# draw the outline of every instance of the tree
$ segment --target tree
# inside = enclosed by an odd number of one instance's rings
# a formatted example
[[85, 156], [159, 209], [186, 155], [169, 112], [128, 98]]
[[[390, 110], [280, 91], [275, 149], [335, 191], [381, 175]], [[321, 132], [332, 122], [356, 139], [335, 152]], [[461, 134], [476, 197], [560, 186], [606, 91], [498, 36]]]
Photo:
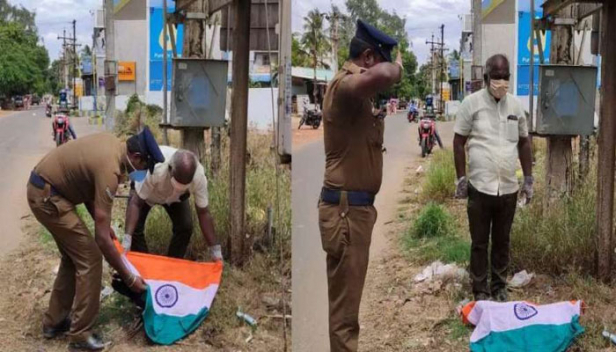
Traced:
[[378, 24], [380, 19], [383, 12], [376, 0], [346, 0], [345, 4], [350, 14], [350, 16], [354, 24], [359, 18], [363, 20], [374, 25]]
[[292, 36], [292, 66], [299, 67], [311, 67], [309, 55], [303, 47], [299, 40], [294, 36]]
[[301, 44], [308, 50], [312, 61], [312, 66], [314, 69], [314, 76], [313, 95], [315, 103], [317, 103], [317, 68], [319, 67], [330, 68], [324, 61], [323, 58], [331, 49], [331, 45], [328, 38], [325, 34], [323, 29], [323, 18], [324, 14], [317, 9], [312, 9], [304, 19], [304, 33], [301, 40]]

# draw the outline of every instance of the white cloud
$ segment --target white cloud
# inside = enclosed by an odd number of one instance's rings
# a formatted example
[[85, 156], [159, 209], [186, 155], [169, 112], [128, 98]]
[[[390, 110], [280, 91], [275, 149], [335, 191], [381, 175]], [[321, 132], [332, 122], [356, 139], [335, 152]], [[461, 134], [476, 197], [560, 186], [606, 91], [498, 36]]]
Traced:
[[[412, 50], [416, 55], [420, 64], [426, 62], [429, 57], [430, 48], [425, 40], [430, 40], [432, 32], [440, 40], [440, 25], [445, 24], [445, 45], [451, 50], [459, 50], [459, 42], [461, 30], [461, 22], [459, 16], [470, 12], [470, 0], [380, 0], [379, 4], [382, 8], [390, 12], [395, 10], [398, 15], [406, 19], [406, 27], [409, 40], [412, 44]], [[331, 3], [345, 10], [344, 0], [313, 0], [309, 1], [293, 0], [292, 9], [293, 13], [292, 26], [294, 32], [302, 31], [303, 18], [311, 8], [317, 8], [323, 12], [331, 10]]]
[[66, 29], [66, 37], [72, 37], [72, 21], [76, 20], [77, 43], [84, 45], [91, 45], [91, 39], [93, 28], [93, 18], [90, 11], [101, 8], [103, 4], [103, 0], [8, 0], [12, 5], [21, 5], [31, 11], [36, 12], [36, 24], [38, 28], [39, 34], [48, 50], [51, 60], [57, 59], [61, 51], [62, 44], [62, 40], [56, 38], [63, 35], [63, 30]]

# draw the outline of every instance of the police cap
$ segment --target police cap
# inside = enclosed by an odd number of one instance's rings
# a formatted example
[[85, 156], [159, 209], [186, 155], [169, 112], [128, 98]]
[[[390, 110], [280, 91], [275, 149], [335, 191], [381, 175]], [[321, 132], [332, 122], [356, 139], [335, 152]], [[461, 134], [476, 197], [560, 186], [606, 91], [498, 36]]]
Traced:
[[360, 40], [368, 44], [382, 56], [387, 62], [392, 62], [391, 52], [398, 43], [396, 40], [369, 24], [358, 18], [355, 38]]

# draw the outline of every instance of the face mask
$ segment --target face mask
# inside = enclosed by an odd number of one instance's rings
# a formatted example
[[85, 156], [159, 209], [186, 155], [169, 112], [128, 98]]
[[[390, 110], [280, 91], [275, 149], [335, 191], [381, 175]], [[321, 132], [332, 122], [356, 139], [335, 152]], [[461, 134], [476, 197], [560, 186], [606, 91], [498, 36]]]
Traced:
[[171, 183], [175, 192], [179, 193], [183, 193], [188, 189], [190, 185], [188, 184], [182, 184], [173, 178], [171, 178]]
[[490, 85], [489, 89], [491, 94], [497, 99], [502, 99], [507, 93], [509, 85], [509, 82], [506, 80], [490, 80]]
[[129, 164], [134, 171], [133, 171], [129, 173], [129, 177], [132, 181], [137, 182], [143, 182], [143, 180], [145, 180], [147, 174], [147, 170], [137, 170], [132, 163], [129, 157], [127, 155], [127, 159]]

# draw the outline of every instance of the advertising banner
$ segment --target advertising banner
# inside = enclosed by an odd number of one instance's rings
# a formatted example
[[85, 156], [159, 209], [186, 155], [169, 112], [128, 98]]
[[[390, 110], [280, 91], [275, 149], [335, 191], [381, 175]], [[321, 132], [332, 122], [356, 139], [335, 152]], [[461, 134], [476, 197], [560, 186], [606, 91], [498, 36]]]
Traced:
[[[535, 67], [534, 72], [534, 94], [537, 95], [538, 89], [538, 65], [541, 63], [539, 49], [539, 41], [536, 37], [531, 44], [531, 23], [530, 0], [519, 0], [518, 5], [520, 12], [518, 12], [518, 37], [517, 80], [516, 94], [519, 96], [528, 96], [530, 89], [530, 74], [529, 70], [531, 57], [530, 58], [531, 45], [534, 45], [534, 62]], [[544, 53], [544, 63], [548, 65], [550, 56], [551, 34], [550, 30], [541, 34], [540, 40]], [[535, 0], [535, 14], [536, 18], [542, 18], [542, 7], [541, 9], [542, 0]]]
[[[150, 46], [149, 59], [149, 82], [148, 86], [150, 91], [163, 91], [163, 66], [164, 50], [163, 11], [163, 7], [150, 7], [149, 34], [149, 42]], [[167, 88], [171, 91], [172, 73], [172, 63], [173, 53], [171, 39], [168, 31], [167, 42], [167, 67], [168, 71], [167, 82]], [[183, 45], [183, 26], [179, 25], [176, 30], [174, 29], [177, 53], [178, 57], [181, 57]], [[172, 12], [174, 8], [170, 7], [167, 11]], [[170, 2], [173, 6], [174, 2]]]
[[135, 81], [136, 75], [136, 62], [127, 62], [121, 61], [119, 62], [118, 63], [118, 81]]

